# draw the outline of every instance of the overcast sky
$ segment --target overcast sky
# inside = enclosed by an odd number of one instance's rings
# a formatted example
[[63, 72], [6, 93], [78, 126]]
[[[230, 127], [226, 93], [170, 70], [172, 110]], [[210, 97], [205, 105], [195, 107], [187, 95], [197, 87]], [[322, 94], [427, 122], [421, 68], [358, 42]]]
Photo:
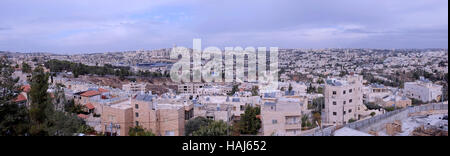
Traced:
[[202, 38], [204, 46], [217, 46], [222, 48], [228, 46], [256, 46], [290, 48], [448, 48], [448, 0], [0, 0], [0, 51], [71, 53], [83, 53], [117, 51], [165, 48], [171, 47], [175, 44], [192, 48], [192, 38]]

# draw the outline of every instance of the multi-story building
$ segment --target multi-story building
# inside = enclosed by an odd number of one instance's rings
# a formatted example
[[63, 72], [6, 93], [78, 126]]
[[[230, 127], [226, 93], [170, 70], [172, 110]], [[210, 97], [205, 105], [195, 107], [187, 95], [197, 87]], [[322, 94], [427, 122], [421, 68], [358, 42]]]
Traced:
[[255, 107], [260, 105], [261, 101], [259, 96], [242, 97], [236, 96], [201, 96], [197, 101], [197, 105], [195, 108], [195, 116], [202, 116], [210, 119], [219, 121], [220, 120], [228, 122], [234, 119], [239, 119], [241, 115], [245, 112], [246, 107], [249, 106]]
[[434, 84], [430, 81], [422, 77], [421, 77], [419, 81], [413, 82], [409, 82], [405, 83], [404, 88], [405, 93], [408, 97], [423, 101], [424, 102], [431, 102], [434, 100], [439, 101], [441, 100], [442, 92], [442, 87], [443, 86]]
[[128, 93], [131, 94], [141, 93], [145, 92], [146, 86], [146, 84], [144, 83], [137, 83], [131, 82], [133, 83], [126, 84], [122, 86], [122, 90], [123, 90]]
[[370, 103], [370, 102], [374, 103], [378, 101], [380, 101], [386, 97], [387, 97], [393, 94], [391, 90], [387, 87], [383, 85], [379, 84], [372, 84], [367, 87], [363, 87], [363, 101], [366, 103]]
[[145, 129], [150, 130], [157, 135], [162, 136], [180, 136], [184, 135], [184, 128], [185, 122], [193, 117], [193, 105], [189, 101], [182, 98], [174, 97], [168, 97], [158, 98], [155, 96], [147, 94], [139, 94], [130, 100], [133, 105], [134, 126], [140, 126]]
[[202, 83], [184, 83], [186, 84], [182, 84], [178, 85], [178, 93], [183, 94], [189, 94], [194, 95], [192, 94], [197, 94], [198, 90], [204, 88], [205, 85]]
[[107, 106], [103, 108], [103, 113], [101, 117], [101, 123], [103, 127], [101, 131], [107, 135], [118, 136], [127, 136], [129, 131], [130, 127], [133, 127], [133, 110], [129, 100], [128, 101], [124, 101], [113, 105]]
[[327, 124], [335, 124], [340, 125], [348, 123], [351, 120], [359, 120], [362, 116], [357, 112], [364, 111], [362, 88], [363, 77], [358, 75], [350, 75], [342, 79], [328, 79], [326, 82], [324, 91], [325, 101], [325, 107], [322, 113], [323, 117], [323, 122]]
[[302, 108], [301, 102], [297, 99], [282, 98], [278, 99], [264, 99], [264, 103], [261, 109], [262, 130], [264, 136], [269, 136], [273, 135], [278, 136], [292, 136], [299, 135], [301, 131], [301, 122]]

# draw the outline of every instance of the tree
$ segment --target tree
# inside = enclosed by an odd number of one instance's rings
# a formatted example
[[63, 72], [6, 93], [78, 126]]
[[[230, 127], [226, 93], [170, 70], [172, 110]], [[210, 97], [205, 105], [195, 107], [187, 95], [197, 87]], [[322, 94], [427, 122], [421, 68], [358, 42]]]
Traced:
[[313, 114], [313, 125], [318, 126], [320, 126], [322, 124], [321, 121], [322, 120], [321, 115], [319, 112], [317, 112]]
[[198, 130], [194, 132], [193, 131], [193, 136], [228, 136], [230, 131], [232, 130], [231, 128], [226, 122], [222, 121], [213, 121], [207, 126], [203, 126]]
[[29, 119], [28, 112], [25, 106], [20, 106], [16, 104], [7, 103], [9, 104], [4, 104], [0, 106], [0, 136], [23, 136], [28, 134], [29, 128]]
[[78, 130], [77, 132], [79, 133], [88, 134], [96, 134], [96, 132], [94, 128], [90, 126], [86, 125], [81, 125]]
[[31, 101], [30, 108], [30, 116], [32, 124], [30, 131], [31, 135], [46, 135], [48, 134], [46, 130], [47, 127], [48, 115], [52, 111], [51, 104], [51, 100], [47, 92], [48, 86], [48, 74], [44, 73], [42, 66], [35, 69], [32, 75], [30, 97]]
[[208, 126], [211, 121], [212, 120], [207, 119], [203, 117], [197, 117], [195, 118], [190, 120], [186, 123], [185, 128], [185, 135], [187, 136], [191, 136], [193, 133], [194, 132], [198, 130], [203, 126]]
[[324, 94], [324, 88], [322, 87], [318, 87], [317, 92], [317, 93]]
[[325, 83], [323, 79], [321, 78], [317, 80], [317, 83], [320, 84], [324, 84]]
[[48, 132], [48, 135], [53, 136], [72, 136], [77, 133], [79, 132], [80, 127], [85, 126], [83, 120], [79, 118], [75, 115], [69, 115], [64, 112], [60, 111], [51, 111], [53, 112], [48, 115], [47, 124], [47, 129], [44, 130]]
[[19, 89], [16, 85], [18, 79], [13, 79], [11, 74], [15, 71], [11, 66], [10, 62], [5, 58], [1, 57], [0, 60], [0, 136], [22, 136], [28, 134], [29, 126], [29, 120], [28, 111], [25, 106], [19, 105], [12, 100], [16, 97]]
[[303, 115], [301, 119], [301, 123], [302, 121], [301, 126], [304, 130], [305, 129], [310, 128], [312, 125], [310, 121], [309, 120], [309, 116], [307, 115]]
[[348, 123], [353, 123], [357, 121], [358, 120], [356, 120], [352, 118], [350, 119], [349, 119]]
[[231, 92], [227, 95], [232, 96], [237, 92], [238, 92], [239, 88], [239, 85], [234, 85]]
[[373, 111], [370, 115], [373, 117], [376, 115], [375, 111], [374, 113]]
[[310, 85], [307, 89], [307, 93], [309, 94], [314, 93], [316, 92], [316, 88], [314, 86], [313, 87], [311, 83]]
[[321, 112], [323, 107], [324, 107], [325, 103], [325, 98], [323, 97], [318, 97], [320, 98], [316, 98], [312, 100], [312, 104], [310, 105], [308, 105], [308, 109], [314, 109], [315, 112]]
[[259, 87], [257, 86], [253, 86], [252, 89], [252, 96], [258, 96], [259, 94]]
[[32, 71], [31, 67], [25, 62], [23, 62], [22, 65], [22, 71], [26, 73], [31, 73]]
[[145, 129], [140, 126], [135, 126], [137, 127], [133, 127], [129, 129], [129, 136], [155, 136], [155, 135], [151, 130], [149, 131]]
[[260, 115], [260, 108], [258, 107], [252, 107], [248, 106], [245, 111], [244, 114], [241, 115], [241, 119], [239, 123], [238, 122], [240, 129], [241, 133], [244, 134], [256, 135], [261, 127], [261, 121], [258, 117], [257, 119], [257, 115]]

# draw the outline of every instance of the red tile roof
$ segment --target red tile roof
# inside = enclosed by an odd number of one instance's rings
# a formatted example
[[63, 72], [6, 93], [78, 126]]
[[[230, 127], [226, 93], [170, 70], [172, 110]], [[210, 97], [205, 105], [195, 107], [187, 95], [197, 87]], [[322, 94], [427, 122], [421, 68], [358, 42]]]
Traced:
[[29, 85], [25, 85], [21, 87], [21, 90], [24, 92], [29, 93], [31, 89], [31, 86]]
[[81, 96], [86, 97], [90, 97], [102, 94], [98, 91], [92, 90], [91, 91], [87, 91], [82, 94], [81, 95]]
[[86, 107], [90, 110], [95, 109], [94, 105], [90, 103], [89, 103], [85, 105], [87, 106]]
[[27, 99], [23, 94], [19, 94], [19, 96], [13, 101], [18, 102], [20, 102], [27, 101]]

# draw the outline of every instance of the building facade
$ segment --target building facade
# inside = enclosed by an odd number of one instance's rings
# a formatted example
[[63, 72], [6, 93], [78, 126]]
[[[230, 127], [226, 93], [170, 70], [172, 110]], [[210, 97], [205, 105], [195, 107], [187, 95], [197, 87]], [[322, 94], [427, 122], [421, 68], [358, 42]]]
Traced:
[[323, 117], [323, 122], [326, 124], [342, 125], [347, 123], [352, 120], [359, 120], [361, 117], [359, 113], [360, 111], [364, 111], [363, 108], [363, 96], [362, 91], [363, 83], [363, 77], [358, 75], [350, 75], [342, 79], [328, 79], [325, 85], [324, 93], [325, 99], [325, 107], [322, 113]]

